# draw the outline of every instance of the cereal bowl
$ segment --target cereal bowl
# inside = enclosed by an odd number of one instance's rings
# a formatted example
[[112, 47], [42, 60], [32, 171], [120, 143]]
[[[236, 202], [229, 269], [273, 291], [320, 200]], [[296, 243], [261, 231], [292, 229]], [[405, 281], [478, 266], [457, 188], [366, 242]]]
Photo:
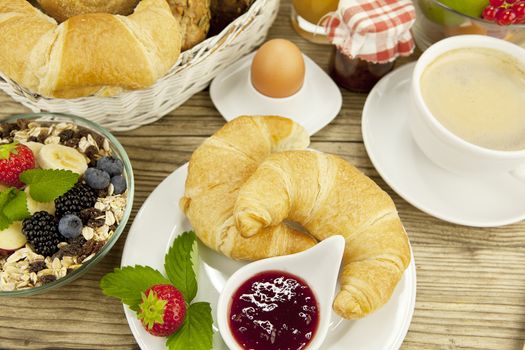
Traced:
[[[98, 263], [112, 248], [124, 230], [132, 209], [134, 193], [134, 179], [130, 161], [124, 149], [117, 139], [105, 129], [93, 122], [76, 116], [52, 113], [36, 113], [15, 115], [0, 121], [0, 145], [16, 141], [29, 147], [33, 153], [37, 167], [45, 169], [68, 169], [66, 168], [47, 168], [48, 162], [57, 161], [48, 155], [58, 149], [71, 148], [84, 158], [86, 168], [113, 169], [104, 171], [110, 179], [109, 185], [96, 190], [91, 176], [81, 174], [74, 186], [49, 203], [36, 202], [30, 197], [34, 194], [26, 186], [26, 205], [31, 216], [12, 224], [5, 232], [15, 225], [19, 225], [20, 231], [27, 239], [27, 243], [19, 248], [8, 250], [0, 248], [0, 296], [10, 297], [32, 295], [42, 293], [69, 283], [81, 276]], [[102, 158], [118, 163], [117, 169], [104, 167], [97, 161]], [[80, 225], [74, 225], [60, 220], [73, 213]], [[68, 237], [66, 225], [70, 231], [71, 225], [78, 229], [75, 234]], [[51, 238], [42, 244], [42, 236]], [[47, 222], [46, 229], [38, 230], [45, 225], [41, 222]], [[46, 209], [47, 205], [51, 205], [52, 209]], [[61, 158], [67, 162], [70, 158]], [[30, 220], [41, 220], [34, 223]], [[62, 226], [59, 231], [59, 222]]]
[[412, 31], [417, 45], [421, 50], [425, 50], [434, 43], [448, 37], [458, 35], [471, 34], [486, 35], [506, 40], [514, 43], [525, 48], [525, 25], [514, 24], [506, 26], [502, 26], [492, 22], [487, 21], [481, 18], [470, 16], [459, 12], [445, 5], [438, 0], [416, 0], [414, 3], [416, 10], [417, 18]]

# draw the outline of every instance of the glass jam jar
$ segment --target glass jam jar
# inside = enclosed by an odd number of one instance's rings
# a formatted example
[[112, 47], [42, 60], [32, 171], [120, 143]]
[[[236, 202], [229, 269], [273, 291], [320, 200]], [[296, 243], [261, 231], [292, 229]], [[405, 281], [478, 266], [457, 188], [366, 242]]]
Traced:
[[395, 60], [385, 63], [374, 63], [358, 58], [351, 58], [341, 52], [334, 46], [329, 70], [332, 78], [338, 85], [350, 91], [364, 93], [369, 92], [378, 81], [389, 72], [392, 71], [395, 65]]

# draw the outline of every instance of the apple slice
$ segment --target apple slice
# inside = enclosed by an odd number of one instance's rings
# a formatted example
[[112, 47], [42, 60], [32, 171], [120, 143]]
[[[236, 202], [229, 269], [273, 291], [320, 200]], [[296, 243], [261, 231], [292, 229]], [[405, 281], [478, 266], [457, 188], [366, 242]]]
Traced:
[[17, 250], [25, 246], [27, 240], [25, 236], [22, 232], [22, 222], [18, 221], [11, 224], [7, 229], [0, 231], [0, 255], [8, 255]]

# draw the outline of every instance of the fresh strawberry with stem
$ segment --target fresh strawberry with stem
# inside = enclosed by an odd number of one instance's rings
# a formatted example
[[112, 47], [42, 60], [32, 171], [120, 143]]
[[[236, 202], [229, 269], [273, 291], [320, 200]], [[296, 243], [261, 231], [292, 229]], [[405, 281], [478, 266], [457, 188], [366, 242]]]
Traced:
[[0, 146], [0, 183], [5, 185], [12, 186], [19, 188], [23, 187], [24, 185], [19, 178], [20, 174], [26, 170], [35, 168], [35, 159], [31, 150], [26, 146], [16, 142]]
[[147, 289], [142, 296], [142, 301], [139, 307], [138, 317], [147, 331], [154, 336], [166, 337], [176, 332], [183, 324], [186, 314], [186, 304], [183, 295], [177, 288], [172, 285], [166, 284], [157, 284]]

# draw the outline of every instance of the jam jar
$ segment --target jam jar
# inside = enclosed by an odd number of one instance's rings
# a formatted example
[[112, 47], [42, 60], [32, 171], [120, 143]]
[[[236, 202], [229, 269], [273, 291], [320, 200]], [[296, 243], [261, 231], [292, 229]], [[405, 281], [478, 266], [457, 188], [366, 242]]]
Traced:
[[340, 0], [338, 10], [329, 14], [325, 26], [328, 33], [327, 37], [335, 47], [332, 56], [330, 71], [332, 78], [339, 86], [355, 92], [369, 92], [380, 79], [394, 68], [397, 58], [411, 55], [415, 47], [410, 30], [415, 21], [415, 10], [412, 0]]
[[351, 58], [344, 54], [334, 46], [330, 67], [330, 74], [333, 80], [340, 86], [350, 91], [368, 93], [379, 80], [388, 73], [393, 70], [395, 64], [395, 60], [384, 63], [378, 63], [370, 62], [360, 58]]

